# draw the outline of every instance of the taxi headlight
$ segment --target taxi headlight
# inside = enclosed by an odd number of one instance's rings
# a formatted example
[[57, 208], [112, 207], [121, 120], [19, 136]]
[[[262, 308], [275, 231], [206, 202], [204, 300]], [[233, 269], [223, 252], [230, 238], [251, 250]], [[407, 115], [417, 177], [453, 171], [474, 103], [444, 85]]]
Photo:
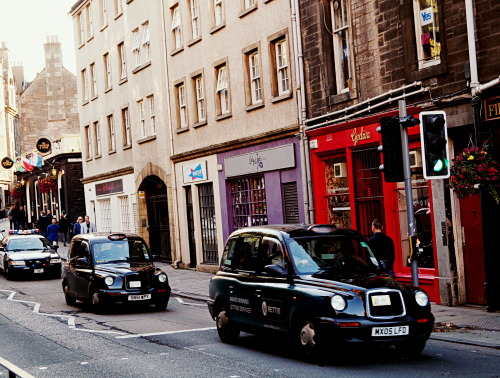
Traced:
[[347, 306], [347, 304], [345, 300], [342, 296], [338, 295], [334, 295], [331, 299], [331, 304], [334, 310], [339, 311], [343, 311]]
[[160, 273], [158, 276], [159, 282], [164, 283], [167, 281], [167, 275], [164, 273]]
[[21, 260], [22, 261], [18, 260], [9, 260], [9, 265], [16, 266], [26, 266], [25, 261]]
[[422, 306], [423, 307], [427, 306], [429, 303], [429, 299], [428, 295], [424, 292], [419, 290], [420, 291], [416, 291], [414, 295], [415, 295], [415, 299], [418, 305]]
[[113, 285], [114, 281], [114, 278], [110, 276], [106, 276], [108, 277], [105, 277], [104, 281], [107, 286], [109, 286]]

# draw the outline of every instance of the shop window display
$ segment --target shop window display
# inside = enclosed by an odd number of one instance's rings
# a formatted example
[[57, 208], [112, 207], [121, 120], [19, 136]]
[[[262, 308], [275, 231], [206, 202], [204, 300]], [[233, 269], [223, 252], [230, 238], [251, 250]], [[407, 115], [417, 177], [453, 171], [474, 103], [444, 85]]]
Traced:
[[325, 168], [326, 190], [326, 197], [328, 212], [328, 224], [334, 224], [339, 227], [344, 227], [351, 228], [351, 216], [350, 199], [348, 183], [348, 178], [346, 158], [344, 156], [326, 161]]

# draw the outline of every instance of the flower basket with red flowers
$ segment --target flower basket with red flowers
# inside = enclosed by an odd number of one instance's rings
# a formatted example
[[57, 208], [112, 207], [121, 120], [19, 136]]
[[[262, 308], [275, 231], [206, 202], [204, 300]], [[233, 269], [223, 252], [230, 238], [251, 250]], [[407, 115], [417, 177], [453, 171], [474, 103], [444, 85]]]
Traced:
[[493, 158], [487, 150], [487, 145], [483, 145], [481, 148], [477, 147], [465, 148], [457, 157], [453, 159], [450, 174], [450, 186], [456, 193], [459, 198], [463, 198], [470, 195], [478, 192], [478, 187], [482, 186], [486, 187], [488, 191], [493, 197], [498, 204], [500, 204], [500, 165]]
[[11, 197], [13, 201], [17, 201], [21, 200], [24, 196], [25, 192], [25, 188], [24, 185], [20, 184], [18, 184], [14, 186], [10, 194]]
[[38, 184], [39, 192], [42, 193], [46, 193], [55, 192], [57, 188], [57, 178], [54, 176], [48, 176], [50, 177], [40, 179]]

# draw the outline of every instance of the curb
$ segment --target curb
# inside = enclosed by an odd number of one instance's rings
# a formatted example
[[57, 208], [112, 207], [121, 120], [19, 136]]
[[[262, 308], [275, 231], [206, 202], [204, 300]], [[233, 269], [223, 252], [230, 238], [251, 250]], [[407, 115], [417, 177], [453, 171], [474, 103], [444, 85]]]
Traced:
[[443, 337], [432, 334], [431, 335], [429, 339], [447, 342], [459, 344], [460, 344], [483, 347], [494, 349], [500, 349], [500, 345], [498, 344], [494, 344], [486, 342], [476, 341], [467, 340], [462, 338], [452, 337]]

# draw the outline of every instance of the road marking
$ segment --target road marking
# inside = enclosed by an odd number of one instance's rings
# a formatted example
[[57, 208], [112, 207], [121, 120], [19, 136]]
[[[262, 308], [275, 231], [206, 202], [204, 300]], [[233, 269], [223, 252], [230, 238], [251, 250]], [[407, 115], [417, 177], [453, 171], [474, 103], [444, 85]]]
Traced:
[[184, 305], [193, 306], [204, 306], [202, 307], [208, 306], [205, 304], [195, 303], [191, 303], [185, 302], [182, 298], [178, 297], [174, 297], [178, 302], [179, 303]]
[[170, 331], [151, 333], [137, 334], [121, 336], [116, 336], [117, 339], [122, 339], [133, 338], [144, 337], [153, 336], [164, 335], [181, 333], [190, 332], [196, 332], [201, 331], [214, 330], [217, 328], [215, 327], [209, 327], [205, 328], [193, 329], [178, 330], [174, 331]]

